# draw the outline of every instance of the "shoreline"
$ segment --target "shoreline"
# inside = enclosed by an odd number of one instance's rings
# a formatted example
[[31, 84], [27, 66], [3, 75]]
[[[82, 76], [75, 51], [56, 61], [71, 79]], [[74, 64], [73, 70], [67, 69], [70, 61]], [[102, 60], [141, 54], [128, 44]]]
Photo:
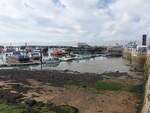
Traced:
[[[2, 102], [8, 101], [8, 105], [10, 100], [13, 104], [18, 103], [25, 103], [26, 99], [32, 99], [37, 102], [44, 102], [46, 105], [49, 101], [52, 103], [56, 104], [57, 106], [66, 105], [72, 106], [78, 109], [80, 111], [77, 113], [96, 113], [100, 112], [107, 113], [117, 112], [122, 113], [128, 112], [129, 113], [137, 112], [142, 101], [140, 98], [141, 92], [136, 92], [136, 88], [141, 88], [142, 83], [143, 85], [142, 73], [138, 72], [133, 72], [129, 73], [125, 72], [112, 72], [99, 74], [93, 73], [81, 73], [73, 71], [65, 70], [64, 71], [52, 70], [8, 70], [0, 70], [0, 89], [1, 91], [0, 96], [5, 95], [3, 100], [1, 97], [0, 100]], [[34, 113], [33, 111], [28, 113]], [[69, 111], [65, 113], [70, 113]], [[55, 112], [58, 113], [60, 112]]]

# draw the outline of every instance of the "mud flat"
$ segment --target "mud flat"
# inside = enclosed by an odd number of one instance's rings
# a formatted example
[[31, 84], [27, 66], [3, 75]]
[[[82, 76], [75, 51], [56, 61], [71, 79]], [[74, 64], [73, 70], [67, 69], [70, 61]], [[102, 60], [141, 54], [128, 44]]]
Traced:
[[[53, 112], [47, 111], [42, 110], [48, 108], [46, 107], [39, 108], [36, 106], [30, 106], [31, 111], [26, 112], [27, 113], [82, 113], [136, 113], [140, 112], [142, 100], [141, 98], [143, 93], [143, 73], [139, 72], [130, 72], [126, 73], [116, 72], [112, 72], [100, 74], [90, 73], [82, 73], [66, 70], [65, 71], [47, 70], [40, 71], [40, 70], [33, 71], [21, 70], [0, 70], [0, 112], [1, 110], [1, 104], [12, 105], [16, 105], [18, 108], [18, 104], [34, 103], [33, 100], [37, 103], [42, 103], [45, 105], [52, 105], [48, 110], [52, 110], [55, 108], [66, 105], [70, 107], [74, 107], [75, 112], [67, 111], [59, 111], [55, 109]], [[24, 111], [20, 111], [19, 113], [24, 113]], [[25, 101], [30, 100], [29, 103]], [[33, 109], [37, 108], [39, 109]]]

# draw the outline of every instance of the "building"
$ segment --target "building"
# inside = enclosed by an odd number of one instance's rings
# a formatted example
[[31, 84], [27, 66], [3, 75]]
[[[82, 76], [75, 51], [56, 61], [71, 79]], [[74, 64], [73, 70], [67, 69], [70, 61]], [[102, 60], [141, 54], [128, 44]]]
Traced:
[[79, 48], [86, 48], [90, 47], [87, 43], [81, 42], [80, 42], [77, 44]]
[[3, 46], [0, 46], [0, 52], [1, 54], [4, 48]]

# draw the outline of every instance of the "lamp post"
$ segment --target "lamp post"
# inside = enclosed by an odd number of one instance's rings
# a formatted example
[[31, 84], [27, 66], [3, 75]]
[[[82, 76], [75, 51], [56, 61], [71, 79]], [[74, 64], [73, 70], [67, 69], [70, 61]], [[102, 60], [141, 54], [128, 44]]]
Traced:
[[43, 61], [42, 62], [43, 57], [42, 52], [43, 54], [43, 49], [41, 47], [40, 52], [40, 57], [41, 69], [42, 71], [42, 67]]

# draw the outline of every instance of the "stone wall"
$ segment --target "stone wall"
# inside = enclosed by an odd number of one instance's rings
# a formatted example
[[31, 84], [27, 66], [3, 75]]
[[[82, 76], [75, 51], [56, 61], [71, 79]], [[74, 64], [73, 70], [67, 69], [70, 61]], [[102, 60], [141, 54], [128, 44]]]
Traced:
[[147, 81], [145, 91], [145, 95], [144, 99], [143, 108], [141, 113], [150, 113], [150, 76]]
[[131, 60], [131, 56], [132, 50], [128, 49], [124, 49], [123, 52], [123, 53], [122, 57], [128, 60]]
[[[147, 80], [145, 88], [145, 95], [144, 99], [143, 108], [141, 113], [150, 113], [150, 75], [149, 77], [150, 73], [150, 53], [148, 50], [147, 55], [146, 59], [147, 57], [145, 65], [147, 68], [148, 69], [144, 71], [147, 71], [148, 80]], [[145, 69], [146, 69], [146, 68], [145, 67]]]
[[137, 52], [137, 51], [133, 49], [131, 50], [124, 50], [123, 54], [123, 58], [128, 59], [126, 60], [130, 61], [131, 66], [135, 68], [139, 71], [140, 69], [140, 72], [142, 68], [143, 72], [144, 70], [146, 75], [143, 75], [148, 77], [146, 77], [147, 79], [145, 89], [144, 101], [142, 111], [141, 113], [150, 113], [150, 51], [147, 51], [147, 53], [141, 52]]
[[144, 71], [144, 66], [146, 62], [147, 56], [146, 52], [138, 52], [134, 50], [133, 49], [131, 56], [131, 64], [134, 69], [140, 71]]
[[147, 56], [146, 52], [139, 52], [133, 49], [125, 49], [123, 52], [123, 58], [129, 61], [130, 65], [136, 70], [139, 71], [143, 71], [144, 70], [144, 66], [146, 62]]

